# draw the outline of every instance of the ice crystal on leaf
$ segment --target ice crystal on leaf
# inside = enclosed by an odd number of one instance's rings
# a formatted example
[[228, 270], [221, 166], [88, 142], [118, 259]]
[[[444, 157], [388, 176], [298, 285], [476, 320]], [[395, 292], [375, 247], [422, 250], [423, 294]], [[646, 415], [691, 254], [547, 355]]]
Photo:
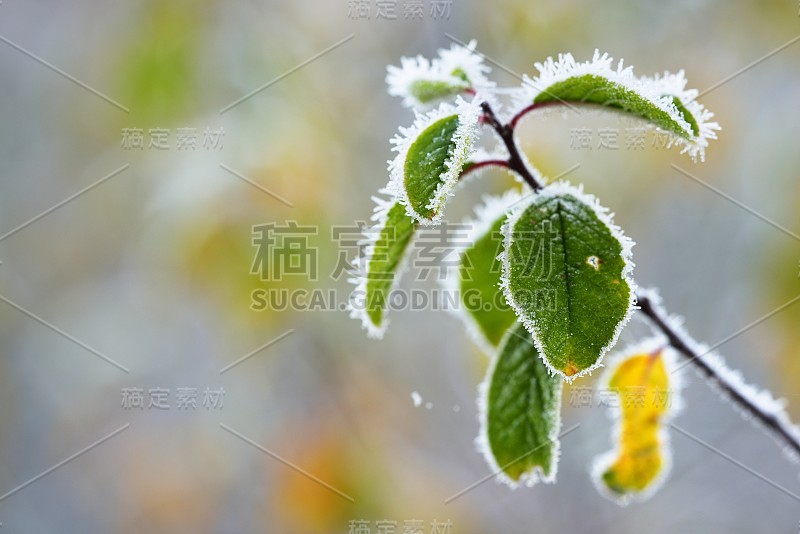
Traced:
[[[614, 346], [624, 325], [628, 322], [635, 303], [635, 284], [632, 278], [633, 263], [631, 257], [632, 242], [613, 221], [613, 214], [593, 196], [566, 182], [555, 182], [516, 205], [502, 227], [504, 246], [501, 256], [502, 266], [501, 285], [508, 303], [533, 337], [536, 348], [549, 370], [569, 381], [589, 373], [601, 364], [604, 354]], [[585, 260], [591, 257], [599, 258], [600, 268], [596, 269]]]
[[625, 67], [622, 59], [615, 66], [613, 58], [596, 50], [591, 60], [579, 62], [570, 54], [560, 54], [557, 59], [550, 57], [542, 63], [534, 63], [539, 75], [533, 78], [525, 77], [524, 87], [518, 99], [520, 105], [555, 103], [570, 105], [587, 103], [635, 115], [670, 135], [670, 145], [683, 146], [682, 153], [687, 153], [694, 159], [703, 160], [709, 139], [715, 139], [719, 125], [709, 120], [714, 116], [697, 101], [698, 91], [687, 88], [683, 70], [675, 74], [666, 73], [652, 77], [635, 77], [632, 66]]
[[437, 224], [441, 219], [443, 206], [459, 179], [461, 172], [472, 154], [474, 144], [478, 136], [478, 123], [480, 108], [476, 102], [467, 102], [459, 97], [454, 105], [443, 103], [436, 109], [424, 114], [418, 114], [414, 123], [410, 128], [400, 128], [400, 133], [392, 139], [397, 156], [389, 162], [390, 190], [406, 208], [409, 216], [425, 225]]
[[540, 482], [555, 484], [560, 453], [561, 401], [563, 381], [559, 378], [550, 375], [523, 325], [517, 323], [510, 328], [489, 367], [486, 378], [479, 386], [478, 403], [481, 431], [476, 441], [476, 445], [498, 480], [514, 488], [520, 485], [532, 486]]
[[[416, 224], [405, 213], [405, 209], [395, 199], [382, 196], [374, 196], [375, 208], [371, 219], [376, 223], [364, 232], [364, 239], [358, 243], [364, 253], [353, 261], [354, 276], [348, 280], [355, 285], [348, 304], [351, 317], [359, 319], [370, 337], [381, 338], [388, 325], [386, 314], [389, 296], [397, 285], [411, 247], [416, 229]], [[385, 196], [389, 191], [385, 188], [378, 192]]]
[[439, 52], [439, 67], [441, 71], [458, 77], [467, 80], [475, 91], [480, 91], [486, 89], [493, 88], [495, 84], [487, 79], [487, 75], [491, 72], [491, 68], [484, 63], [482, 56], [476, 53], [477, 41], [473, 39], [466, 47], [459, 44], [452, 45], [450, 49], [441, 49]]
[[388, 66], [386, 79], [389, 95], [403, 97], [403, 105], [419, 110], [427, 110], [444, 100], [469, 91], [476, 93], [483, 92], [495, 86], [485, 77], [491, 70], [475, 52], [476, 41], [472, 40], [468, 46], [454, 45], [449, 49], [440, 49], [438, 58], [430, 60], [421, 56], [401, 58], [401, 66]]

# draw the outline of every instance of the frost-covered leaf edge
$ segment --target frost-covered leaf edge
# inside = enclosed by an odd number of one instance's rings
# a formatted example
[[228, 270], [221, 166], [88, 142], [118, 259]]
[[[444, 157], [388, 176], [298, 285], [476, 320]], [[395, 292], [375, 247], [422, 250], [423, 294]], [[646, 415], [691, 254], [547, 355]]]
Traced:
[[[676, 145], [683, 146], [681, 153], [688, 153], [692, 159], [704, 161], [706, 148], [709, 140], [717, 138], [716, 131], [721, 129], [717, 122], [709, 122], [714, 115], [696, 100], [699, 92], [695, 89], [686, 89], [685, 71], [681, 70], [676, 73], [665, 72], [651, 77], [644, 76], [638, 78], [634, 75], [632, 66], [625, 67], [622, 58], [617, 64], [616, 70], [612, 65], [614, 59], [607, 53], [601, 54], [597, 48], [591, 60], [578, 63], [570, 53], [559, 54], [557, 60], [550, 56], [543, 62], [537, 62], [533, 65], [540, 73], [533, 78], [523, 76], [523, 88], [516, 99], [518, 106], [526, 106], [532, 103], [539, 94], [546, 93], [549, 87], [570, 78], [585, 75], [595, 75], [606, 79], [634, 92], [670, 116], [684, 130], [685, 138], [670, 132], [670, 146]], [[678, 98], [681, 103], [697, 122], [699, 133], [695, 135], [691, 127], [672, 100], [673, 96]]]
[[[463, 87], [463, 90], [472, 89], [478, 92], [490, 92], [496, 85], [486, 77], [492, 70], [475, 51], [477, 46], [477, 40], [472, 40], [466, 46], [454, 44], [448, 49], [439, 49], [437, 58], [429, 60], [421, 55], [413, 57], [401, 57], [401, 66], [387, 66], [386, 82], [390, 96], [402, 97], [404, 106], [422, 111], [434, 108], [441, 100], [429, 102], [421, 102], [411, 93], [410, 88], [417, 81], [426, 81], [450, 83], [454, 87]], [[456, 70], [462, 71], [469, 82], [452, 74]]]
[[[540, 482], [548, 484], [552, 484], [556, 482], [561, 450], [560, 445], [560, 437], [563, 421], [561, 416], [563, 389], [563, 381], [559, 387], [558, 402], [556, 408], [556, 423], [551, 430], [548, 441], [553, 444], [552, 457], [552, 469], [550, 475], [544, 475], [540, 466], [536, 466], [522, 475], [518, 481], [511, 479], [496, 462], [490, 446], [488, 432], [488, 398], [491, 381], [503, 347], [506, 342], [506, 338], [501, 342], [500, 347], [492, 357], [485, 378], [478, 386], [477, 406], [480, 429], [475, 441], [476, 449], [484, 458], [493, 474], [496, 481], [504, 483], [512, 489], [522, 486], [531, 487]], [[517, 325], [513, 325], [508, 331], [506, 337], [512, 336]]]
[[[472, 155], [472, 149], [478, 136], [479, 128], [480, 107], [476, 99], [469, 103], [458, 96], [455, 106], [444, 102], [437, 108], [425, 114], [418, 114], [412, 126], [408, 128], [400, 127], [399, 134], [392, 138], [393, 151], [397, 152], [396, 157], [388, 162], [390, 181], [387, 190], [405, 206], [409, 216], [425, 226], [437, 225], [443, 215], [443, 208], [448, 196], [452, 196], [453, 190], [458, 181], [462, 169]], [[459, 121], [454, 137], [455, 147], [452, 154], [445, 162], [445, 169], [439, 176], [440, 182], [427, 207], [435, 212], [434, 218], [422, 217], [412, 206], [404, 183], [405, 177], [405, 163], [409, 150], [421, 133], [441, 119], [458, 115]]]
[[[351, 318], [360, 319], [364, 330], [366, 330], [368, 337], [375, 339], [381, 339], [388, 327], [389, 321], [384, 315], [382, 323], [378, 326], [373, 323], [367, 312], [367, 286], [369, 275], [369, 260], [374, 255], [376, 242], [380, 235], [381, 230], [387, 221], [389, 211], [397, 201], [388, 185], [379, 190], [377, 195], [371, 197], [375, 205], [370, 220], [376, 223], [364, 230], [363, 237], [358, 243], [359, 248], [363, 247], [363, 255], [356, 257], [353, 261], [354, 272], [360, 275], [348, 278], [348, 282], [354, 285], [347, 306]], [[403, 274], [408, 268], [408, 260], [414, 239], [413, 235], [411, 241], [404, 252], [398, 263], [398, 268], [395, 272], [393, 282], [388, 293], [391, 294], [397, 287]], [[364, 295], [365, 303], [360, 308], [354, 304], [359, 294]], [[378, 195], [388, 195], [387, 199]]]
[[[532, 335], [537, 351], [552, 374], [557, 374], [570, 383], [580, 376], [591, 375], [593, 370], [601, 366], [604, 355], [615, 346], [622, 330], [628, 323], [636, 306], [636, 284], [632, 276], [634, 265], [632, 258], [632, 249], [635, 243], [622, 232], [621, 228], [613, 222], [613, 213], [601, 204], [595, 196], [584, 192], [582, 184], [575, 186], [565, 181], [559, 181], [548, 185], [536, 193], [527, 197], [512, 210], [502, 228], [504, 239], [504, 248], [500, 256], [502, 266], [501, 285], [507, 302], [514, 310], [519, 320]], [[594, 364], [573, 375], [568, 376], [560, 370], [554, 368], [547, 359], [539, 335], [536, 331], [536, 321], [524, 316], [523, 311], [515, 301], [509, 287], [509, 276], [510, 270], [509, 251], [513, 234], [512, 229], [526, 209], [536, 200], [555, 197], [561, 195], [572, 195], [592, 209], [597, 217], [609, 230], [612, 236], [620, 242], [622, 249], [621, 254], [624, 264], [622, 278], [629, 284], [630, 292], [628, 309], [617, 325], [610, 341], [600, 349], [598, 358]]]
[[[471, 169], [472, 166], [488, 161], [506, 161], [508, 158], [508, 153], [503, 145], [499, 145], [492, 150], [488, 150], [483, 147], [475, 147], [472, 153], [462, 168], [462, 175], [456, 188], [480, 179], [493, 167], [487, 165], [477, 169]], [[509, 171], [512, 175], [516, 176], [513, 172]]]

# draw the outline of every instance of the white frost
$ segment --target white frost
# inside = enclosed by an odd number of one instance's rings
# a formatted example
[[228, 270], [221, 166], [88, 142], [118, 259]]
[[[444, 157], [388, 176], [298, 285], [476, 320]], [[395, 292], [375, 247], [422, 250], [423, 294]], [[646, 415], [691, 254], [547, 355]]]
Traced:
[[[466, 163], [478, 164], [486, 161], [495, 160], [506, 161], [508, 158], [508, 153], [503, 145], [497, 145], [491, 152], [483, 147], [476, 147]], [[484, 174], [492, 168], [498, 168], [494, 166], [484, 166], [477, 169], [471, 170], [460, 178], [458, 186], [460, 186], [482, 178]]]
[[483, 90], [489, 89], [495, 86], [494, 82], [490, 81], [487, 76], [491, 71], [490, 67], [484, 63], [483, 57], [476, 52], [477, 41], [473, 39], [468, 43], [466, 47], [459, 44], [453, 44], [450, 49], [439, 49], [439, 66], [444, 73], [451, 73], [457, 70], [463, 71], [470, 82], [472, 88], [479, 92]]

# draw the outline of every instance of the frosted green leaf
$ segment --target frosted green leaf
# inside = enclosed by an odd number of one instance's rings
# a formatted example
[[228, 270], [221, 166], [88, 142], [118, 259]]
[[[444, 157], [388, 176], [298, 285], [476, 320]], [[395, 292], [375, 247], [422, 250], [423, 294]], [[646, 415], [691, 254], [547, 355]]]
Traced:
[[435, 122], [420, 134], [409, 149], [404, 166], [404, 185], [408, 198], [409, 205], [421, 218], [432, 219], [435, 214], [434, 207], [428, 207], [441, 184], [441, 176], [446, 170], [446, 163], [455, 148], [455, 135], [459, 122], [458, 115], [451, 115]]
[[709, 139], [715, 139], [719, 125], [709, 120], [714, 116], [695, 100], [699, 93], [693, 89], [687, 89], [683, 70], [675, 74], [665, 73], [661, 76], [636, 78], [631, 67], [624, 68], [621, 60], [614, 68], [612, 58], [596, 51], [591, 61], [577, 63], [571, 54], [561, 54], [557, 61], [550, 57], [543, 63], [535, 64], [541, 74], [532, 80], [526, 80], [526, 95], [537, 105], [559, 103], [567, 105], [590, 104], [636, 116], [669, 134], [668, 146], [675, 144], [683, 146], [683, 152], [688, 152], [691, 157], [703, 159]]
[[443, 206], [457, 182], [461, 172], [468, 160], [478, 133], [477, 124], [480, 110], [477, 104], [465, 102], [459, 98], [456, 107], [444, 103], [435, 111], [419, 116], [411, 128], [401, 128], [401, 135], [392, 140], [399, 155], [390, 163], [391, 185], [395, 194], [405, 206], [409, 216], [424, 224], [434, 224], [441, 219]]
[[539, 355], [531, 337], [523, 325], [518, 324], [509, 330], [501, 348], [493, 362], [486, 381], [482, 387], [482, 414], [484, 454], [493, 471], [501, 473], [501, 479], [514, 486], [520, 482], [530, 486], [539, 481], [551, 483], [555, 481], [560, 446], [558, 438], [561, 425], [561, 397], [563, 382], [560, 378], [551, 375]]
[[470, 332], [477, 335], [479, 343], [487, 349], [497, 347], [510, 327], [517, 322], [516, 314], [507, 304], [499, 286], [501, 267], [498, 255], [502, 249], [503, 239], [501, 228], [506, 219], [506, 210], [520, 199], [520, 194], [513, 190], [501, 196], [486, 198], [484, 203], [476, 209], [478, 219], [464, 223], [470, 230], [467, 240], [471, 243], [461, 254], [456, 277], [457, 290], [460, 300], [459, 305]]
[[690, 127], [693, 135], [695, 136], [699, 135], [699, 126], [697, 120], [677, 96], [672, 96], [672, 101], [676, 108], [680, 114]]
[[449, 49], [440, 49], [437, 58], [430, 60], [421, 56], [401, 58], [401, 66], [388, 66], [386, 79], [389, 94], [403, 98], [404, 105], [419, 110], [426, 110], [444, 100], [451, 100], [455, 96], [468, 92], [481, 92], [493, 88], [494, 84], [487, 79], [486, 75], [490, 72], [490, 68], [483, 62], [483, 58], [475, 51], [477, 44], [474, 40], [467, 45], [455, 44]]
[[[659, 128], [689, 140], [693, 134], [689, 121], [695, 122], [687, 110], [682, 113], [677, 109], [673, 110], [665, 110], [635, 91], [625, 86], [598, 75], [586, 74], [579, 76], [575, 76], [568, 79], [554, 84], [548, 87], [533, 100], [538, 104], [557, 101], [572, 103], [589, 103], [629, 113], [651, 122]], [[670, 99], [674, 106], [674, 100]]]
[[377, 199], [379, 203], [376, 213], [377, 224], [367, 232], [367, 238], [364, 256], [356, 261], [360, 276], [352, 280], [356, 285], [350, 301], [351, 316], [362, 320], [363, 325], [372, 337], [380, 337], [385, 332], [387, 304], [392, 290], [395, 286], [414, 236], [417, 225], [406, 213], [405, 208], [397, 201], [385, 201]]
[[450, 79], [444, 80], [416, 80], [410, 84], [408, 90], [411, 96], [422, 105], [426, 105], [446, 98], [453, 97], [465, 91], [470, 86], [467, 82], [460, 78], [452, 77]]
[[510, 215], [503, 229], [505, 248], [502, 254], [503, 267], [502, 282], [507, 300], [533, 336], [537, 347], [549, 369], [570, 379], [589, 372], [600, 364], [602, 356], [615, 344], [622, 327], [629, 317], [633, 306], [633, 283], [631, 279], [630, 242], [613, 223], [607, 211], [598, 205], [596, 199], [565, 183], [560, 182], [547, 187]]

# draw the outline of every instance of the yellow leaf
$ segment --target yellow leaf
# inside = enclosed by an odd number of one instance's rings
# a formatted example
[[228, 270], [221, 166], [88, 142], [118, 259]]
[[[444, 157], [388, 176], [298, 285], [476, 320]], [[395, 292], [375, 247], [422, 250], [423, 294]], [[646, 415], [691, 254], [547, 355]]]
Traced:
[[617, 448], [596, 459], [594, 473], [596, 482], [601, 491], [620, 504], [626, 504], [634, 499], [644, 499], [654, 491], [666, 477], [671, 460], [665, 427], [677, 404], [677, 384], [674, 375], [669, 371], [673, 368], [674, 354], [671, 350], [651, 341], [625, 353], [612, 365], [603, 382], [609, 398], [613, 400], [618, 419], [615, 439]]

